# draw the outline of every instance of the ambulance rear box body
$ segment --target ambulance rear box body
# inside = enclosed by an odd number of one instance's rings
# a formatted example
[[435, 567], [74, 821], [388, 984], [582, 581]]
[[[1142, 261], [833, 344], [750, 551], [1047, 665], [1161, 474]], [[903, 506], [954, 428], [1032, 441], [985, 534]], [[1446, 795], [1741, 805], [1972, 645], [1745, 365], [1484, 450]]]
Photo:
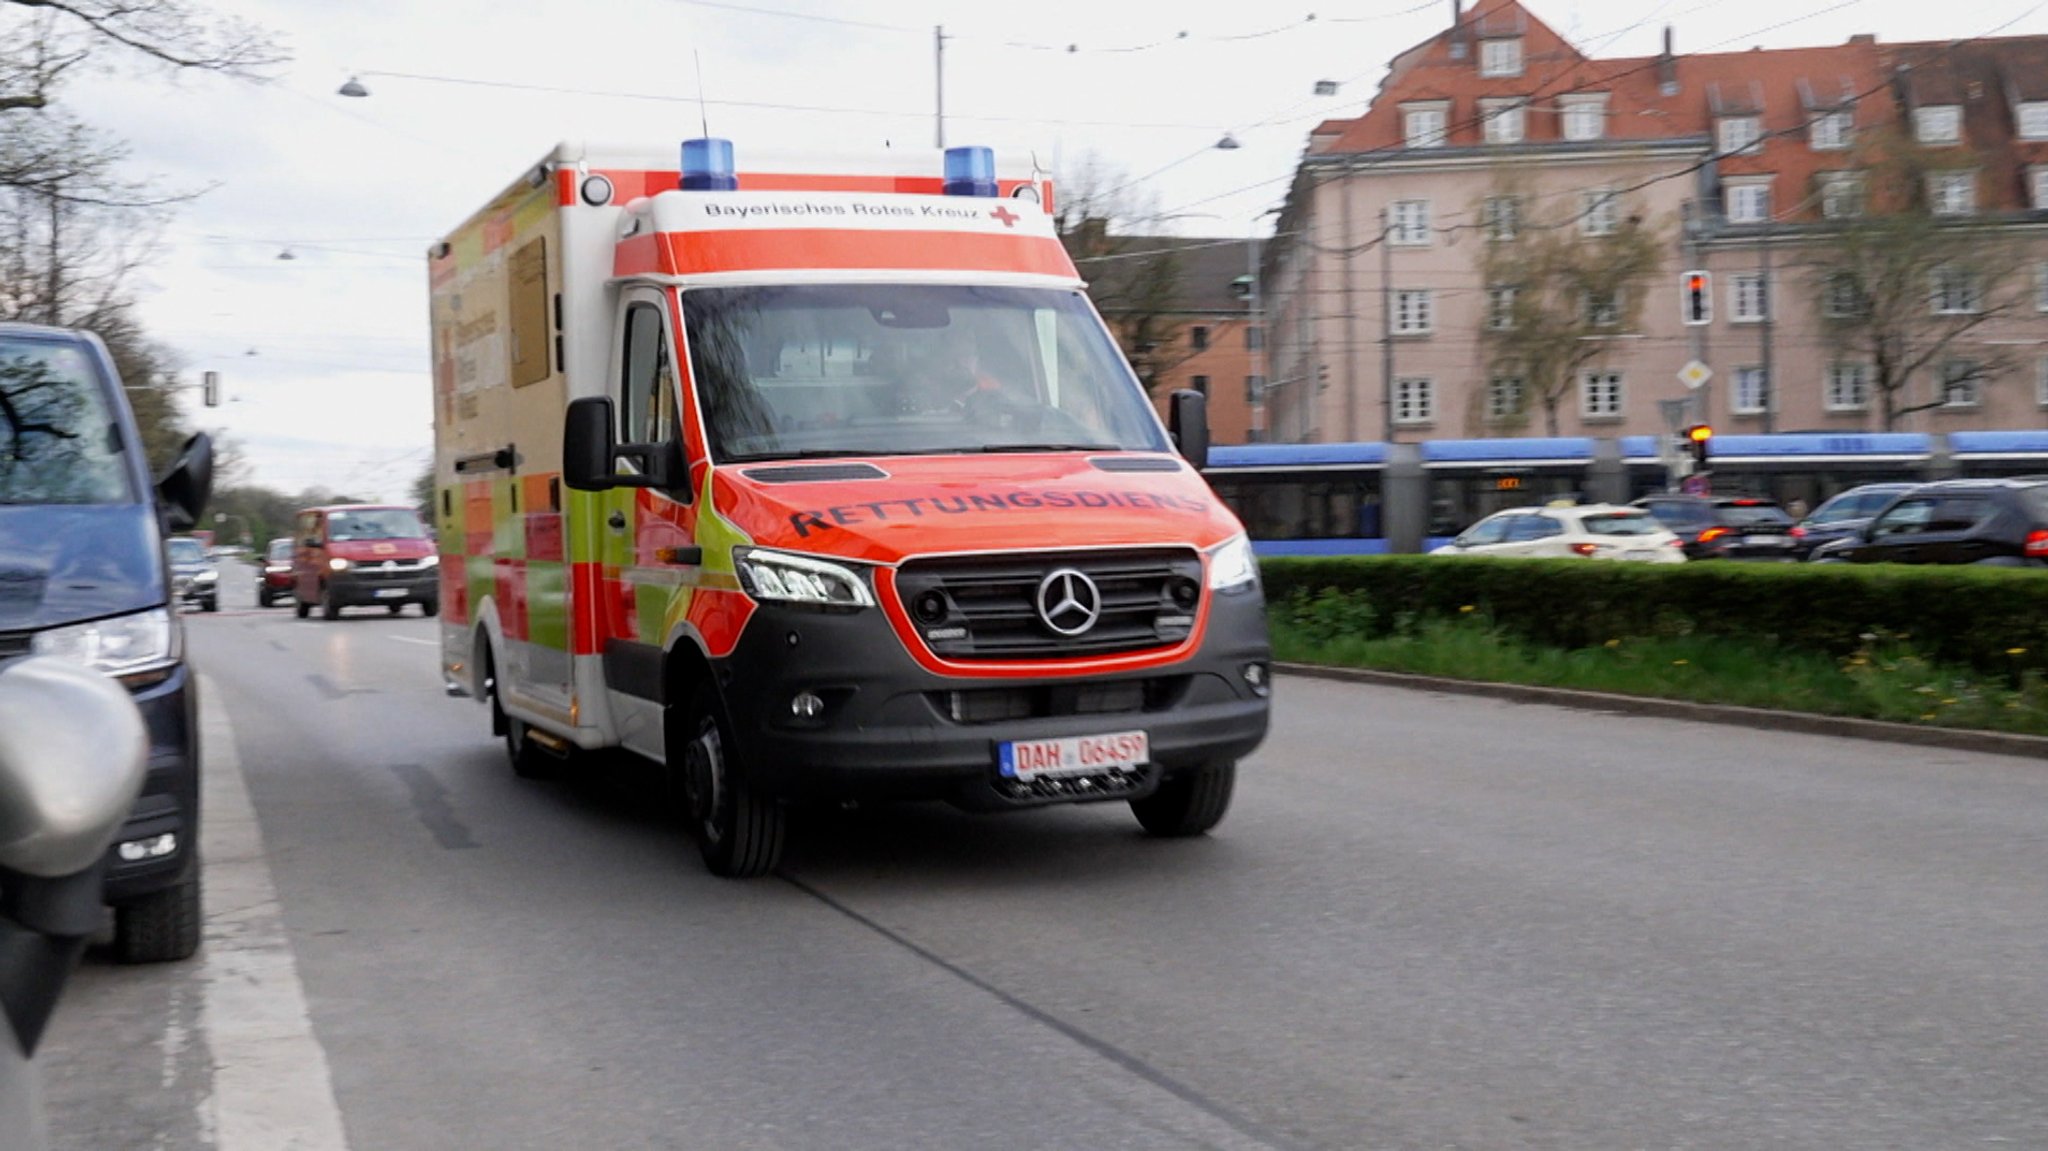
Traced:
[[806, 172], [719, 168], [721, 142], [689, 142], [712, 150], [709, 169], [565, 144], [431, 251], [442, 666], [451, 692], [483, 700], [518, 772], [558, 774], [601, 749], [625, 748], [660, 765], [714, 872], [753, 876], [776, 865], [791, 803], [935, 798], [980, 811], [1124, 800], [1154, 835], [1198, 835], [1224, 816], [1239, 759], [1260, 744], [1268, 724], [1269, 654], [1257, 569], [1240, 525], [1198, 474], [1206, 431], [1199, 395], [1175, 396], [1176, 430], [1163, 428], [1052, 229], [1049, 184], [1025, 175], [996, 180], [983, 152], [956, 172]]

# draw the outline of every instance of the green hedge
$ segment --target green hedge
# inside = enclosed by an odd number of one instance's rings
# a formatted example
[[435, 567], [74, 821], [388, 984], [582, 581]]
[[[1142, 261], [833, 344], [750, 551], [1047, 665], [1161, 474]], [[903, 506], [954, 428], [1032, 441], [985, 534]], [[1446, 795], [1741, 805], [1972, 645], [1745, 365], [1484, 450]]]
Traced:
[[1778, 565], [1720, 561], [1669, 565], [1585, 561], [1381, 556], [1329, 558], [1269, 558], [1262, 563], [1267, 599], [1279, 611], [1334, 593], [1316, 614], [1380, 639], [1418, 621], [1482, 612], [1496, 627], [1532, 642], [1571, 649], [1636, 638], [1700, 635], [1741, 637], [1842, 657], [1868, 645], [1874, 639], [1903, 641], [1932, 659], [2015, 675], [2029, 669], [2048, 670], [2048, 572], [2026, 569], [1882, 565]]

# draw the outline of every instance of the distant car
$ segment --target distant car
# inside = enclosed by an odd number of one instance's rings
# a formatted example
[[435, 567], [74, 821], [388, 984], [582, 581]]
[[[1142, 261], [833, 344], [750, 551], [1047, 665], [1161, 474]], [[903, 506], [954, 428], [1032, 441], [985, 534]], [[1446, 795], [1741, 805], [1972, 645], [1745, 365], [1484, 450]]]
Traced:
[[1772, 500], [1749, 497], [1706, 497], [1670, 494], [1645, 497], [1633, 502], [1633, 506], [1646, 510], [1681, 538], [1687, 559], [1725, 559], [1791, 561], [1801, 556], [1791, 532], [1795, 524], [1790, 516]]
[[1815, 550], [1830, 542], [1854, 535], [1894, 499], [1919, 486], [1914, 482], [1867, 484], [1848, 489], [1828, 499], [1797, 523], [1790, 533], [1802, 558], [1810, 558]]
[[173, 596], [181, 605], [197, 605], [207, 612], [218, 612], [218, 592], [219, 573], [214, 561], [201, 541], [193, 537], [177, 536], [165, 541], [170, 565]]
[[1813, 562], [1949, 564], [1980, 564], [1998, 566], [2048, 566], [2048, 479], [1955, 479], [1922, 485], [1896, 498], [1856, 534], [1830, 542], [1815, 551]]
[[1641, 509], [1603, 504], [1512, 508], [1478, 521], [1446, 545], [1433, 550], [1430, 554], [1457, 556], [1576, 557], [1670, 563], [1682, 562], [1685, 558], [1678, 537]]
[[258, 602], [263, 607], [270, 607], [279, 599], [291, 597], [293, 588], [293, 564], [294, 542], [289, 536], [271, 540], [267, 546], [264, 560], [258, 575]]

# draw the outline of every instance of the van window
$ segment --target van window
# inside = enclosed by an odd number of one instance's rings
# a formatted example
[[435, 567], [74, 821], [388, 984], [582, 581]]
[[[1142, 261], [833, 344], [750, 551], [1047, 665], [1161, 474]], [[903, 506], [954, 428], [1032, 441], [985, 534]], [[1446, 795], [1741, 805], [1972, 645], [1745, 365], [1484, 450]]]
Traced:
[[134, 502], [136, 496], [124, 456], [118, 420], [110, 408], [93, 357], [74, 344], [30, 339], [0, 339], [0, 504], [101, 504]]
[[1085, 297], [1074, 291], [934, 285], [792, 285], [770, 287], [693, 289], [682, 293], [691, 380], [707, 422], [714, 457], [727, 460], [1055, 449], [1167, 451], [1169, 445], [1142, 390]]
[[328, 515], [328, 539], [333, 542], [425, 538], [425, 532], [416, 514], [408, 508], [336, 510]]

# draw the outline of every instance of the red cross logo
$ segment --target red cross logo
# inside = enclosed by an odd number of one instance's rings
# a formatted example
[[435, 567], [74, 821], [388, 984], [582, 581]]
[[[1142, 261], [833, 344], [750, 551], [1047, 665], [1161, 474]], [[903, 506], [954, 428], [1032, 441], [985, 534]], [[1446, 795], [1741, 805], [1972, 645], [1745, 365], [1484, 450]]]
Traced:
[[990, 214], [995, 218], [1001, 221], [1006, 228], [1013, 227], [1016, 221], [1021, 218], [1008, 210], [1006, 206], [1000, 205]]

